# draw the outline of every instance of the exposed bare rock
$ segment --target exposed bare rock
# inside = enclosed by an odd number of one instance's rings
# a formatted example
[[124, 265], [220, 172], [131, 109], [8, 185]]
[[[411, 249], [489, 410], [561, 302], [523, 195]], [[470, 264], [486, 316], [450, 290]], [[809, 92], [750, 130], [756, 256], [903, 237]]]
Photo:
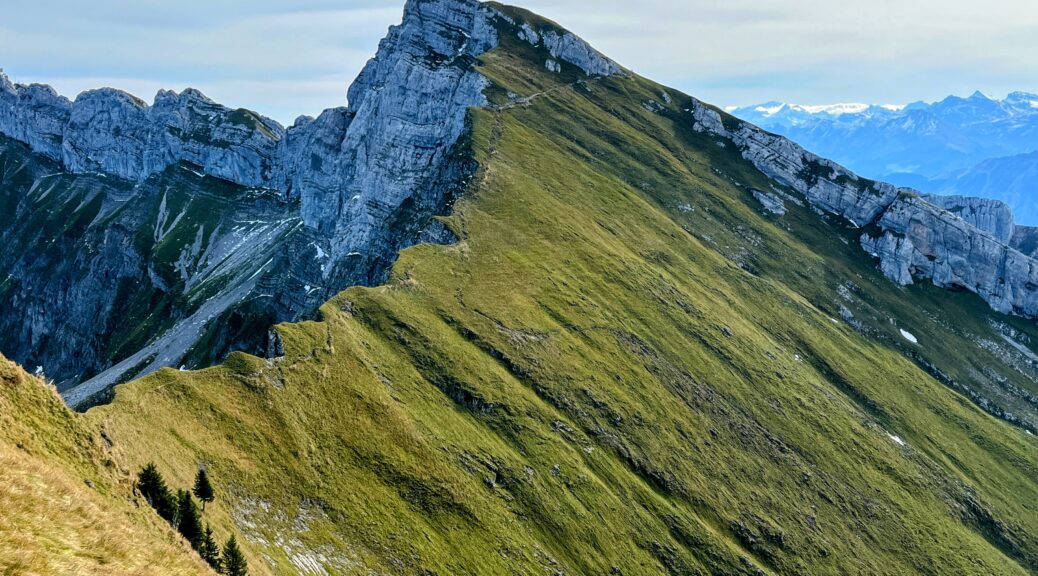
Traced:
[[876, 257], [884, 274], [898, 284], [909, 285], [920, 280], [929, 280], [941, 287], [971, 291], [979, 295], [996, 310], [1032, 318], [1038, 317], [1038, 261], [1016, 249], [1026, 247], [1031, 255], [1037, 252], [1038, 236], [1025, 229], [1017, 234], [1009, 209], [1001, 202], [959, 197], [921, 197], [912, 191], [863, 179], [830, 161], [817, 157], [790, 141], [727, 115], [694, 99], [690, 109], [695, 130], [729, 140], [741, 151], [742, 156], [764, 173], [803, 195], [815, 209], [844, 217], [852, 227], [870, 230], [861, 235], [862, 247]]
[[905, 194], [886, 211], [878, 222], [882, 235], [878, 238], [865, 234], [862, 238], [863, 246], [879, 257], [884, 274], [905, 286], [918, 279], [931, 279], [937, 286], [974, 291], [998, 311], [1038, 318], [1038, 262], [1010, 247], [999, 238], [942, 209], [919, 197]]
[[743, 157], [768, 176], [804, 195], [812, 205], [824, 211], [844, 217], [857, 227], [873, 222], [896, 197], [899, 190], [890, 185], [863, 179], [833, 162], [810, 153], [791, 141], [729, 116], [724, 121], [719, 111], [693, 99], [691, 110], [694, 120], [693, 126], [697, 131], [710, 133], [730, 140], [741, 150]]
[[974, 226], [992, 235], [1002, 243], [1009, 244], [1013, 237], [1015, 228], [1011, 209], [1003, 202], [989, 199], [954, 196], [927, 195], [925, 198], [927, 202], [949, 211]]
[[[79, 384], [65, 396], [78, 403], [120, 381], [164, 367], [203, 362], [189, 352], [202, 341], [215, 357], [235, 348], [261, 353], [267, 342], [242, 340], [245, 333], [266, 334], [266, 323], [300, 320], [347, 286], [380, 283], [400, 250], [418, 242], [450, 242], [454, 236], [433, 217], [444, 213], [476, 167], [457, 147], [472, 107], [485, 106], [487, 81], [475, 68], [478, 57], [499, 45], [499, 34], [533, 35], [544, 59], [577, 66], [590, 75], [618, 74], [620, 67], [565, 30], [538, 23], [538, 31], [493, 6], [473, 0], [409, 0], [400, 26], [394, 26], [349, 90], [347, 106], [324, 111], [317, 118], [301, 117], [287, 130], [274, 121], [248, 111], [222, 107], [196, 90], [159, 92], [151, 104], [113, 88], [84, 92], [72, 103], [47, 86], [18, 86], [0, 73], [0, 133], [61, 166], [35, 162], [35, 181], [18, 180], [18, 214], [5, 237], [16, 240], [0, 257], [3, 274], [11, 274], [3, 296], [10, 312], [0, 320], [0, 347], [23, 364], [43, 365], [62, 387]], [[83, 229], [59, 238], [40, 232], [61, 227], [32, 225], [60, 208], [76, 208], [71, 215]], [[0, 152], [26, 159], [20, 146], [0, 138]], [[150, 306], [165, 307], [146, 322], [134, 316]], [[126, 320], [140, 324], [133, 332], [121, 329]], [[216, 195], [220, 203], [201, 210]]]

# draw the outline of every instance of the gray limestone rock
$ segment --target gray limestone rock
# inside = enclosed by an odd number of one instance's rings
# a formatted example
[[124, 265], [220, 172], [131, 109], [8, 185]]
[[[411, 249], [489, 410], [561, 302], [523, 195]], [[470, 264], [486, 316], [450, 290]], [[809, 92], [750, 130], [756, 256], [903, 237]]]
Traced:
[[736, 145], [744, 157], [762, 172], [803, 195], [814, 207], [843, 217], [856, 226], [863, 226], [873, 221], [897, 196], [898, 190], [891, 185], [863, 179], [833, 162], [810, 153], [791, 141], [729, 116], [726, 123], [722, 118], [721, 112], [698, 101], [692, 100], [693, 129], [730, 140]]
[[690, 108], [694, 130], [734, 143], [745, 158], [764, 173], [801, 194], [818, 210], [843, 217], [853, 227], [879, 230], [862, 234], [860, 241], [863, 248], [878, 259], [883, 274], [900, 285], [909, 285], [919, 280], [929, 280], [941, 287], [971, 291], [979, 295], [996, 310], [1032, 318], [1038, 317], [1038, 261], [1016, 248], [1026, 248], [1029, 254], [1038, 253], [1038, 235], [1024, 230], [1017, 234], [1010, 210], [1001, 202], [959, 197], [921, 197], [914, 192], [861, 178], [832, 162], [815, 156], [790, 141], [727, 115], [694, 99]]
[[1019, 226], [1015, 226], [1012, 239], [1011, 237], [1010, 246], [1024, 254], [1033, 258], [1038, 257], [1038, 227]]
[[[620, 67], [565, 30], [547, 25], [538, 30], [476, 0], [408, 0], [401, 25], [393, 27], [349, 90], [348, 106], [326, 110], [315, 118], [301, 117], [287, 130], [267, 117], [218, 105], [196, 90], [159, 92], [151, 105], [119, 90], [101, 89], [83, 93], [72, 103], [45, 86], [20, 86], [0, 74], [0, 136], [0, 152], [32, 165], [15, 140], [59, 166], [38, 165], [33, 181], [16, 175], [2, 182], [19, 216], [0, 231], [13, 241], [0, 254], [0, 264], [11, 279], [2, 295], [8, 313], [0, 317], [0, 347], [23, 364], [44, 364], [72, 403], [83, 403], [117, 382], [167, 366], [201, 366], [236, 348], [262, 353], [269, 324], [302, 319], [347, 286], [381, 283], [400, 250], [418, 242], [450, 242], [454, 235], [433, 217], [446, 212], [475, 169], [474, 162], [457, 145], [466, 130], [469, 109], [486, 105], [487, 80], [476, 71], [477, 58], [498, 45], [500, 33], [516, 34], [539, 47], [559, 72], [567, 62], [591, 75], [620, 74]], [[75, 219], [75, 233], [46, 236], [61, 220]], [[137, 327], [126, 333], [126, 319]]]
[[754, 196], [768, 212], [780, 216], [786, 215], [787, 211], [783, 198], [773, 193], [756, 190], [751, 191]]
[[996, 200], [958, 196], [928, 195], [924, 197], [927, 202], [952, 213], [974, 226], [992, 235], [1004, 244], [1009, 244], [1013, 237], [1015, 228], [1012, 211], [1008, 205], [1000, 201]]
[[[547, 65], [549, 70], [559, 71], [557, 60], [561, 60], [577, 66], [589, 76], [610, 76], [623, 73], [622, 67], [602, 54], [582, 39], [567, 31], [551, 26], [536, 28], [528, 22], [523, 22], [519, 27], [517, 35], [522, 40], [533, 46], [541, 46], [545, 48], [556, 62], [549, 61]], [[510, 21], [509, 17], [503, 17]]]
[[58, 95], [51, 87], [36, 84], [28, 86], [15, 85], [0, 70], [0, 133], [26, 143], [35, 151], [53, 160], [61, 161], [64, 130], [71, 114], [72, 102]]
[[886, 210], [878, 222], [882, 235], [876, 238], [866, 234], [861, 238], [863, 246], [879, 258], [882, 269], [887, 276], [903, 285], [908, 285], [919, 279], [930, 279], [937, 286], [976, 292], [997, 311], [1038, 318], [1038, 261], [1009, 246], [1001, 238], [978, 228], [956, 214], [935, 206], [926, 199], [905, 194]]

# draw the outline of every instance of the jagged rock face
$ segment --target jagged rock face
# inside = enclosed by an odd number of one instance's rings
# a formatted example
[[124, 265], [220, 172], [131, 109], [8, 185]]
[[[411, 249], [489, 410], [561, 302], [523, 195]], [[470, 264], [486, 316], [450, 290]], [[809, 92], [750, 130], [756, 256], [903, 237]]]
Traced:
[[1010, 247], [1001, 239], [946, 211], [938, 209], [922, 198], [906, 196], [894, 203], [883, 215], [878, 224], [884, 232], [878, 239], [865, 234], [862, 238], [863, 247], [877, 255], [887, 276], [902, 284], [910, 284], [916, 279], [931, 279], [939, 287], [970, 290], [978, 294], [998, 311], [1033, 317], [1038, 316], [1038, 262]]
[[[619, 65], [596, 50], [585, 41], [568, 32], [554, 29], [537, 29], [529, 23], [521, 23], [519, 37], [533, 46], [543, 46], [551, 55], [553, 59], [562, 60], [577, 66], [590, 76], [610, 76], [622, 73], [622, 69]], [[550, 59], [546, 64], [549, 70], [558, 71], [558, 62]], [[506, 17], [510, 23], [515, 24], [514, 20]]]
[[63, 164], [65, 168], [74, 173], [100, 172], [139, 182], [181, 161], [197, 164], [208, 174], [247, 186], [275, 188], [274, 176], [284, 129], [274, 121], [243, 110], [232, 110], [214, 103], [197, 91], [189, 89], [180, 94], [164, 90], [157, 95], [153, 106], [119, 90], [102, 89], [85, 92], [72, 103], [45, 86], [16, 86], [4, 77], [0, 82], [0, 133], [29, 144], [33, 150]]
[[351, 254], [371, 245], [378, 224], [392, 218], [408, 199], [440, 205], [442, 198], [426, 199], [426, 194], [439, 195], [428, 187], [464, 130], [467, 109], [487, 103], [483, 94], [487, 81], [473, 69], [474, 59], [498, 43], [489, 10], [476, 2], [429, 0], [407, 4], [403, 24], [393, 28], [382, 42], [377, 56], [369, 62], [349, 91], [349, 108], [327, 112], [319, 119], [294, 128], [288, 133], [286, 170], [291, 194], [300, 196], [305, 223], [329, 235], [331, 254]]
[[1013, 238], [1015, 227], [1012, 211], [1005, 203], [995, 200], [954, 196], [928, 195], [924, 198], [927, 202], [950, 212], [983, 231], [987, 232], [1004, 244], [1009, 244]]
[[48, 86], [37, 85], [25, 86], [16, 86], [0, 71], [0, 132], [12, 138], [26, 143], [35, 151], [51, 159], [60, 161], [63, 156], [62, 148], [64, 131], [68, 123], [72, 104]]
[[[393, 27], [349, 91], [349, 106], [327, 110], [315, 118], [302, 117], [287, 131], [271, 119], [216, 104], [197, 91], [159, 92], [152, 105], [112, 88], [85, 92], [72, 103], [45, 86], [15, 86], [0, 72], [0, 132], [67, 170], [58, 186], [46, 181], [57, 169], [23, 157], [18, 163], [37, 166], [32, 180], [24, 181], [25, 172], [8, 173], [0, 184], [10, 206], [25, 222], [48, 221], [38, 235], [7, 221], [3, 232], [15, 240], [0, 255], [0, 272], [11, 275], [0, 291], [6, 312], [0, 319], [0, 349], [22, 364], [40, 366], [64, 388], [82, 382], [64, 394], [71, 404], [81, 403], [119, 382], [167, 366], [201, 366], [236, 348], [262, 353], [270, 323], [299, 320], [348, 286], [380, 283], [400, 250], [418, 242], [448, 242], [454, 237], [433, 216], [444, 213], [476, 167], [457, 145], [465, 131], [468, 109], [486, 105], [487, 80], [476, 71], [477, 58], [498, 45], [500, 33], [515, 33], [589, 75], [621, 74], [621, 68], [567, 31], [545, 24], [535, 28], [475, 0], [410, 0], [401, 25]], [[77, 227], [62, 230], [30, 201], [44, 193], [47, 204], [76, 206]], [[215, 196], [223, 201], [207, 213], [198, 208]], [[20, 155], [11, 142], [2, 142], [4, 152]], [[131, 334], [119, 329], [129, 323], [139, 328]]]
[[[184, 163], [137, 184], [101, 175], [73, 175], [60, 172], [55, 164], [32, 153], [23, 145], [0, 136], [0, 193], [5, 215], [0, 221], [0, 269], [5, 272], [0, 288], [0, 337], [4, 350], [34, 368], [39, 365], [62, 389], [105, 372], [116, 360], [132, 357], [123, 370], [109, 374], [114, 382], [127, 372], [180, 364], [195, 343], [219, 324], [215, 319], [247, 304], [274, 318], [291, 312], [277, 307], [271, 299], [242, 300], [264, 279], [287, 285], [289, 268], [271, 266], [284, 247], [307, 242], [294, 206], [272, 191], [261, 192], [200, 176]], [[222, 335], [226, 348], [248, 348], [232, 330]]]
[[1015, 249], [1028, 256], [1033, 258], [1038, 257], [1038, 228], [1025, 226], [1016, 226], [1010, 244]]
[[862, 179], [837, 164], [808, 152], [788, 139], [764, 131], [747, 123], [728, 117], [729, 128], [723, 120], [720, 112], [698, 101], [694, 101], [691, 110], [694, 120], [693, 128], [698, 131], [711, 133], [729, 139], [758, 170], [804, 195], [812, 205], [829, 213], [840, 215], [856, 225], [871, 223], [897, 196], [898, 190], [891, 185]]
[[692, 101], [693, 129], [726, 139], [740, 150], [743, 157], [764, 173], [805, 196], [816, 209], [843, 217], [855, 228], [878, 228], [880, 234], [864, 233], [861, 238], [863, 248], [878, 259], [884, 275], [903, 286], [922, 279], [931, 280], [936, 286], [974, 291], [997, 311], [1038, 318], [1038, 261], [1016, 249], [1033, 242], [1033, 235], [1016, 232], [1011, 212], [1002, 202], [956, 197], [921, 197], [912, 191], [862, 179], [832, 162], [817, 157], [790, 141], [728, 116], [698, 101]]

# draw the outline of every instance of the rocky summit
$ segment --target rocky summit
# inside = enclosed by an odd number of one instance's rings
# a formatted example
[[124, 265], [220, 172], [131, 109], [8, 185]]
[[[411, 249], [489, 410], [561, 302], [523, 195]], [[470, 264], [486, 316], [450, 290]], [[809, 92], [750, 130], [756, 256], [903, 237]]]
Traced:
[[[401, 26], [394, 27], [348, 92], [348, 107], [327, 110], [315, 118], [302, 117], [289, 129], [248, 110], [232, 110], [216, 104], [197, 91], [160, 92], [151, 106], [129, 94], [109, 89], [86, 92], [71, 102], [44, 85], [17, 86], [0, 73], [0, 133], [8, 138], [2, 148], [8, 167], [2, 185], [13, 218], [2, 233], [7, 242], [0, 261], [6, 279], [0, 290], [6, 313], [0, 321], [0, 350], [24, 365], [36, 367], [57, 381], [71, 404], [82, 404], [117, 383], [167, 367], [196, 367], [211, 363], [232, 350], [261, 351], [267, 344], [267, 327], [281, 321], [302, 319], [346, 286], [381, 282], [399, 250], [420, 241], [445, 242], [453, 237], [434, 217], [445, 213], [474, 170], [471, 160], [455, 149], [465, 130], [468, 108], [486, 105], [486, 79], [474, 70], [476, 58], [497, 46], [499, 12], [476, 2], [425, 1], [408, 3]], [[552, 58], [582, 68], [589, 76], [618, 73], [619, 67], [572, 34], [543, 33], [527, 25], [514, 31], [527, 42], [545, 45]]]
[[[203, 534], [236, 545], [223, 555], [252, 574], [877, 575], [921, 574], [1024, 575], [1038, 572], [1038, 330], [1034, 272], [1038, 230], [1015, 225], [1009, 209], [994, 201], [929, 196], [866, 178], [703, 102], [624, 68], [554, 22], [519, 8], [467, 0], [412, 0], [351, 88], [347, 105], [283, 128], [255, 113], [225, 109], [194, 92], [160, 94], [151, 106], [113, 90], [88, 93], [69, 103], [45, 87], [4, 83], [0, 151], [0, 349], [28, 369], [0, 360], [0, 572], [16, 574], [207, 574], [216, 562]], [[47, 381], [56, 382], [78, 413], [65, 407]]]

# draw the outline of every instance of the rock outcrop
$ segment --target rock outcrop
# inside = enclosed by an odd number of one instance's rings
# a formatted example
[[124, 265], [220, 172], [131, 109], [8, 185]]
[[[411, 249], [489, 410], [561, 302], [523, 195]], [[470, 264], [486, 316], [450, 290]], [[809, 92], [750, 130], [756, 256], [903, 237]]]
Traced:
[[18, 86], [3, 76], [0, 80], [0, 133], [28, 144], [34, 151], [60, 163], [72, 173], [104, 173], [139, 182], [181, 161], [193, 163], [210, 175], [250, 187], [277, 187], [273, 179], [285, 130], [276, 122], [244, 110], [232, 110], [214, 103], [198, 91], [189, 89], [179, 94], [169, 91], [159, 92], [152, 107], [130, 94], [111, 89], [86, 91], [73, 102], [56, 94], [49, 86]]
[[1004, 244], [1010, 244], [1015, 231], [1013, 214], [1009, 206], [1002, 202], [995, 200], [957, 196], [928, 195], [924, 197], [926, 202], [952, 213], [977, 228], [990, 234]]
[[884, 274], [905, 286], [919, 279], [928, 279], [940, 287], [969, 290], [978, 294], [995, 309], [1004, 313], [1013, 313], [1032, 318], [1038, 317], [1038, 261], [1007, 245], [1007, 241], [974, 225], [955, 214], [936, 207], [927, 200], [906, 194], [887, 209], [877, 223], [881, 233], [877, 238], [867, 233], [862, 236], [862, 246], [879, 258]]
[[734, 145], [757, 169], [799, 193], [817, 210], [842, 217], [853, 227], [865, 230], [861, 237], [862, 247], [879, 260], [880, 268], [887, 277], [902, 286], [926, 279], [941, 287], [966, 290], [979, 294], [994, 310], [1038, 319], [1038, 260], [1034, 259], [1034, 234], [1025, 229], [1017, 231], [1009, 207], [998, 201], [958, 197], [923, 197], [911, 190], [863, 179], [834, 163], [810, 153], [787, 139], [767, 132], [693, 99], [690, 109], [694, 130], [724, 139], [724, 145]]
[[[316, 118], [300, 117], [290, 129], [252, 112], [221, 107], [196, 90], [159, 93], [152, 104], [112, 88], [89, 91], [70, 101], [48, 87], [15, 85], [0, 72], [0, 134], [21, 143], [67, 172], [54, 181], [54, 168], [25, 160], [17, 147], [0, 139], [0, 152], [36, 166], [32, 180], [24, 180], [25, 170], [6, 175], [1, 183], [19, 217], [0, 232], [15, 240], [0, 256], [8, 281], [1, 285], [0, 349], [22, 364], [41, 367], [60, 384], [71, 404], [81, 403], [121, 381], [167, 366], [200, 366], [233, 349], [262, 353], [269, 324], [302, 319], [345, 287], [381, 283], [399, 251], [418, 242], [449, 242], [453, 236], [433, 217], [445, 213], [476, 167], [459, 144], [465, 131], [469, 108], [486, 105], [487, 80], [476, 71], [477, 58], [499, 45], [501, 34], [512, 34], [542, 51], [544, 57], [580, 68], [590, 76], [622, 73], [622, 68], [565, 30], [538, 18], [533, 25], [512, 11], [473, 0], [409, 0], [401, 24], [393, 27], [349, 90], [348, 106], [326, 110]], [[63, 228], [49, 216], [70, 206], [77, 228]], [[192, 351], [200, 342], [210, 351], [206, 359]], [[121, 329], [126, 323], [140, 323], [134, 332]], [[221, 201], [203, 211], [201, 207], [214, 197]]]
[[763, 173], [803, 195], [814, 206], [829, 213], [841, 216], [857, 227], [874, 221], [897, 197], [898, 189], [890, 185], [863, 179], [833, 162], [810, 153], [791, 141], [729, 116], [699, 101], [693, 101], [690, 111], [693, 116], [693, 128], [700, 132], [706, 132], [727, 139], [741, 151], [743, 157]]
[[[553, 60], [549, 60], [546, 65], [549, 70], [557, 71], [558, 63], [554, 60], [562, 60], [578, 67], [590, 76], [610, 76], [622, 73], [623, 69], [615, 62], [602, 54], [585, 41], [569, 32], [555, 27], [538, 27], [528, 22], [524, 22], [519, 25], [519, 38], [534, 46], [542, 46], [548, 51]], [[517, 25], [516, 20], [507, 16], [503, 16], [510, 24]]]

